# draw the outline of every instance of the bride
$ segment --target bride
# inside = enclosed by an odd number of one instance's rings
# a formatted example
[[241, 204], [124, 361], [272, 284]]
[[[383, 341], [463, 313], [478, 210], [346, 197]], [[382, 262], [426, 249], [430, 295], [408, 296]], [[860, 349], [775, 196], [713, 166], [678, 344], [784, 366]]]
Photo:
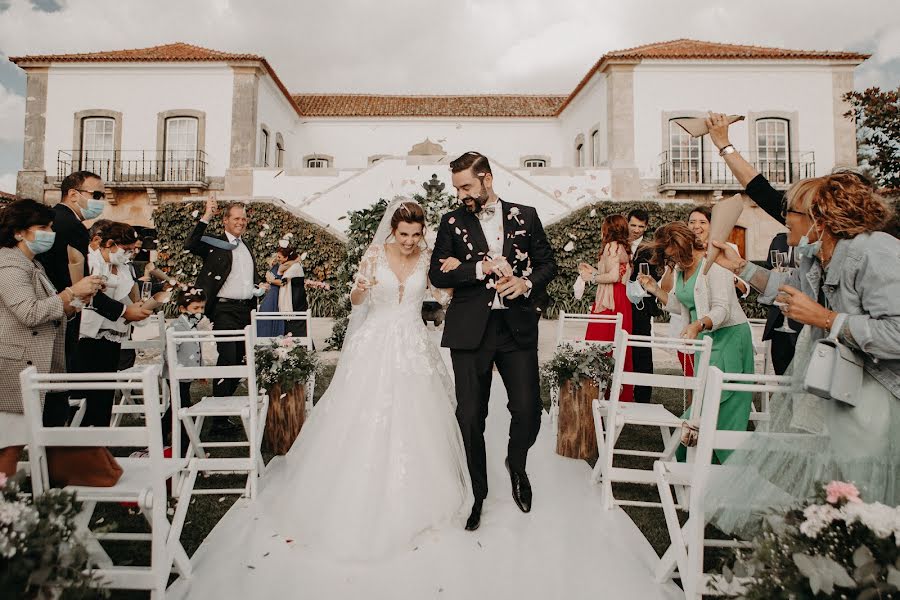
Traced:
[[362, 259], [351, 295], [353, 309], [340, 360], [330, 384], [286, 457], [286, 469], [265, 488], [261, 497], [280, 526], [280, 534], [293, 536], [297, 542], [348, 559], [376, 558], [413, 545], [416, 535], [463, 516], [473, 501], [464, 448], [456, 420], [453, 384], [444, 363], [421, 318], [421, 306], [429, 287], [427, 275], [430, 259], [424, 240], [425, 214], [420, 204], [402, 199], [388, 207], [373, 242]]

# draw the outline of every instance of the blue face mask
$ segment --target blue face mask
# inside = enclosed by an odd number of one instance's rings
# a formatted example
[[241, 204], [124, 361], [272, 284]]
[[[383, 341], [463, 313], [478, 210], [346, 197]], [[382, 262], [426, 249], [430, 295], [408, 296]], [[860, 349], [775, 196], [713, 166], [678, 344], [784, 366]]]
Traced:
[[798, 259], [805, 257], [813, 258], [817, 256], [821, 247], [821, 240], [811, 243], [810, 244], [808, 234], [814, 229], [815, 225], [810, 227], [807, 233], [803, 235], [795, 249], [795, 253]]
[[106, 202], [100, 200], [96, 200], [92, 198], [87, 201], [86, 207], [81, 209], [83, 220], [91, 220], [100, 216], [105, 208]]
[[35, 230], [34, 235], [34, 240], [24, 240], [26, 245], [31, 252], [36, 255], [43, 253], [51, 249], [55, 241], [56, 233], [53, 231]]

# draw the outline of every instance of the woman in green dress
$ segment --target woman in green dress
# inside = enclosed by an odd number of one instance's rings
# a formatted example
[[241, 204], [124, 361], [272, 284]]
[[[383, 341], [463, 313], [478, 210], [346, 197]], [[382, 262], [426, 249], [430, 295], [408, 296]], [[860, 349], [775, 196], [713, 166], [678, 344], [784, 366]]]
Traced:
[[[675, 286], [671, 292], [664, 292], [652, 277], [641, 275], [638, 280], [645, 289], [659, 299], [667, 312], [681, 315], [684, 323], [688, 324], [682, 331], [670, 333], [687, 339], [712, 338], [710, 365], [729, 373], [754, 373], [754, 354], [751, 329], [736, 295], [733, 273], [716, 264], [712, 265], [708, 273], [704, 273], [706, 246], [682, 221], [662, 226], [656, 230], [653, 246], [659, 264], [672, 264], [675, 274]], [[752, 399], [750, 392], [728, 392], [723, 394], [720, 404], [718, 429], [745, 431], [748, 425]], [[716, 457], [721, 463], [728, 455], [729, 451], [716, 451]], [[687, 450], [681, 445], [676, 456], [683, 461]], [[683, 417], [690, 417], [690, 407]]]

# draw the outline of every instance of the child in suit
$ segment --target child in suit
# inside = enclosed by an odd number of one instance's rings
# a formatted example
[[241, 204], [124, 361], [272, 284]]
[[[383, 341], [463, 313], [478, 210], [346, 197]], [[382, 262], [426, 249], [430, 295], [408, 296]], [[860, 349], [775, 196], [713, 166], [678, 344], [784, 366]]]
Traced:
[[[204, 291], [198, 288], [191, 288], [181, 293], [177, 303], [179, 315], [171, 325], [172, 329], [180, 332], [195, 331], [203, 317], [206, 303], [206, 297]], [[201, 366], [201, 348], [199, 343], [191, 342], [178, 345], [177, 355], [178, 365], [184, 367], [190, 367]], [[162, 418], [162, 426], [164, 445], [171, 444], [172, 425], [171, 404]], [[191, 381], [180, 381], [179, 386], [181, 403], [183, 407], [191, 405]], [[187, 447], [189, 442], [185, 428], [181, 425], [181, 447], [183, 452]]]

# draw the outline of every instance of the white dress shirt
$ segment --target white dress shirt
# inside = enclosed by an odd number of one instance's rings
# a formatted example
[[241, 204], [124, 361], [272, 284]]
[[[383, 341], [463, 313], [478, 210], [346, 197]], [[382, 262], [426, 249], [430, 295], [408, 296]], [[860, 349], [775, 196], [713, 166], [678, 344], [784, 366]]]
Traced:
[[[504, 234], [502, 205], [498, 199], [496, 209], [493, 216], [483, 219], [479, 219], [479, 223], [488, 245], [488, 254], [490, 258], [497, 258], [503, 256], [503, 238]], [[492, 310], [505, 309], [506, 307], [502, 305], [499, 295], [495, 293]], [[476, 265], [476, 277], [480, 280], [484, 280], [483, 266], [481, 260]]]
[[635, 255], [637, 251], [637, 249], [642, 242], [643, 240], [643, 236], [642, 236], [631, 242], [631, 254], [632, 260]]
[[245, 300], [254, 297], [255, 282], [253, 258], [245, 244], [238, 238], [225, 231], [228, 242], [239, 244], [232, 252], [232, 263], [230, 272], [218, 293], [219, 298], [238, 300]]

